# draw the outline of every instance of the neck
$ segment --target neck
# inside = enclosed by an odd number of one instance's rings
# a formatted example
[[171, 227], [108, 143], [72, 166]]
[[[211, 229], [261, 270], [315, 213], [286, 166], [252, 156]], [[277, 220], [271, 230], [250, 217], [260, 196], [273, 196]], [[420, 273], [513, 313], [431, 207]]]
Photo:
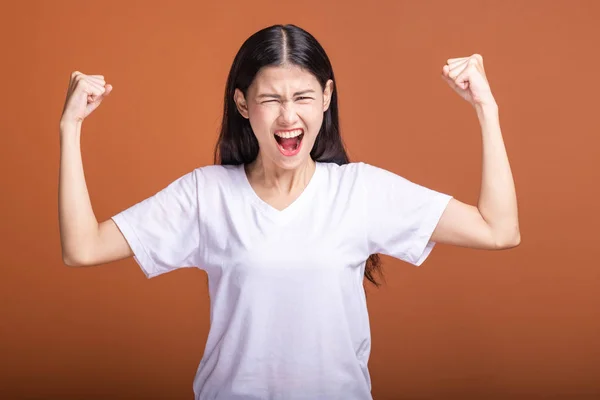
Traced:
[[291, 194], [299, 190], [301, 191], [306, 187], [312, 176], [316, 168], [316, 163], [310, 157], [302, 164], [298, 167], [293, 169], [285, 169], [276, 165], [271, 161], [264, 160], [260, 153], [255, 161], [247, 165], [246, 170], [250, 182], [254, 185], [258, 185], [266, 190], [284, 194]]

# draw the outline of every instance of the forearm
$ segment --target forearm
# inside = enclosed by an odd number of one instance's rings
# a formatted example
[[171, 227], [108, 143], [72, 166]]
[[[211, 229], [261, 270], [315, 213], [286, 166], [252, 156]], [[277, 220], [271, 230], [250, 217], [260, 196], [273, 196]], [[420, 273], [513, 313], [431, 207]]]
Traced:
[[89, 249], [98, 231], [98, 223], [93, 211], [85, 180], [80, 146], [81, 130], [81, 123], [74, 125], [60, 126], [60, 153], [59, 188], [59, 222], [61, 243], [63, 259], [68, 265], [77, 265], [91, 249]]
[[516, 192], [512, 174], [500, 127], [498, 109], [496, 104], [475, 107], [481, 127], [483, 153], [482, 160], [482, 179], [478, 207], [480, 213], [490, 227], [498, 244], [502, 246], [519, 244], [520, 240]]

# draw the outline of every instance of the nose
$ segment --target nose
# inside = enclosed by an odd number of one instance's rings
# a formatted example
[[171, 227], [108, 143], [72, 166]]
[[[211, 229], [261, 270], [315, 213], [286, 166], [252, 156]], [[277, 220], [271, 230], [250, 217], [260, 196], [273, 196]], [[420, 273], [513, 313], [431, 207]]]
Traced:
[[293, 125], [297, 121], [298, 117], [297, 113], [294, 106], [293, 102], [282, 102], [279, 118], [282, 124], [289, 125]]

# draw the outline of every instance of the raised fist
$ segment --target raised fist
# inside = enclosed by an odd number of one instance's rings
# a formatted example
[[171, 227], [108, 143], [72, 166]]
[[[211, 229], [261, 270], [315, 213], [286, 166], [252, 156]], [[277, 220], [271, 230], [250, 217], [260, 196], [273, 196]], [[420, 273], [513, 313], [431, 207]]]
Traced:
[[100, 75], [86, 75], [78, 71], [74, 71], [71, 75], [69, 87], [60, 122], [61, 124], [80, 123], [93, 111], [99, 106], [102, 101], [112, 90], [112, 86], [105, 83], [104, 76]]

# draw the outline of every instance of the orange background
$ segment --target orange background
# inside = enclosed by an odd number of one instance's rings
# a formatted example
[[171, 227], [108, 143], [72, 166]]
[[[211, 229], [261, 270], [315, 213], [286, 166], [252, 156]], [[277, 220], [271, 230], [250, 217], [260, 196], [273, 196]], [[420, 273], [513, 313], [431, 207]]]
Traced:
[[492, 252], [439, 245], [421, 268], [384, 257], [387, 284], [379, 290], [367, 286], [373, 343], [370, 365], [374, 399], [600, 399], [600, 271], [598, 188], [600, 181], [599, 96], [600, 1], [377, 1], [345, 2], [299, 1], [189, 2], [101, 1], [15, 1], [1, 8], [2, 92], [0, 99], [2, 194], [1, 198], [2, 272], [0, 283], [0, 398], [11, 399], [191, 399], [193, 379], [209, 330], [209, 302], [204, 271], [185, 268], [148, 281], [132, 259], [91, 268], [73, 269], [62, 264], [58, 231], [57, 198], [59, 155], [58, 124], [71, 71], [104, 75], [115, 90], [83, 124], [82, 150], [88, 187], [97, 219], [104, 220], [152, 194], [195, 167], [210, 164], [220, 120], [225, 79], [236, 51], [249, 34], [274, 23], [295, 23], [315, 35], [331, 57], [337, 79], [342, 132], [352, 159], [373, 163], [474, 205], [478, 199], [481, 175], [481, 138], [475, 112], [439, 77], [446, 58], [481, 53], [501, 115], [501, 126], [518, 190], [522, 245], [510, 251]]

